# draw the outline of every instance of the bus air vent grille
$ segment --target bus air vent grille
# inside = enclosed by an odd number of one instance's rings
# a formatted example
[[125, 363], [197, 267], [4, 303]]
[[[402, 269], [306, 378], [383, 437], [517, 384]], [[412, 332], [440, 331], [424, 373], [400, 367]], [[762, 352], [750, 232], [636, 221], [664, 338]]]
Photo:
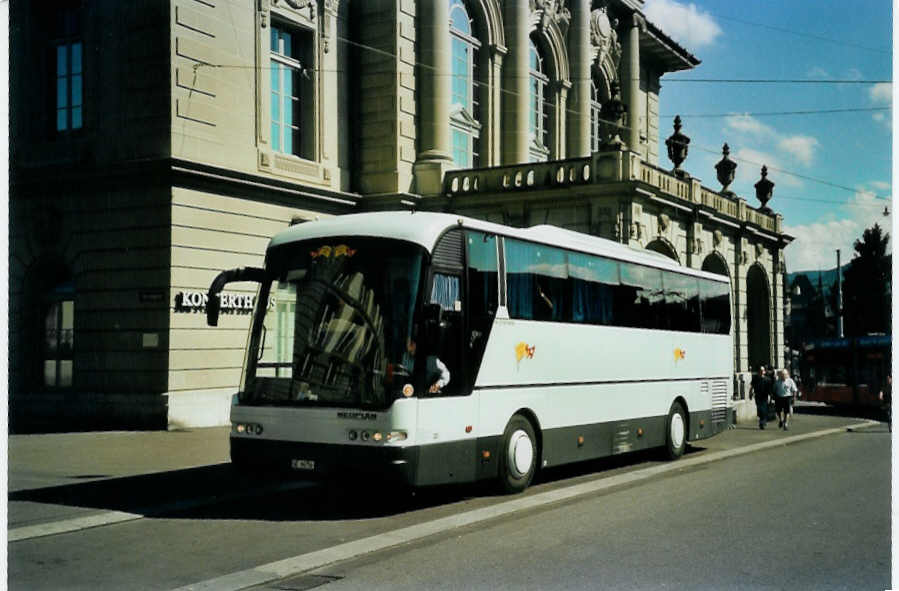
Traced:
[[432, 257], [432, 261], [435, 266], [453, 269], [461, 269], [463, 265], [463, 233], [458, 230], [452, 230], [443, 235], [443, 236], [435, 246]]
[[727, 380], [713, 380], [711, 383], [712, 405], [712, 421], [715, 423], [725, 422], [727, 419]]

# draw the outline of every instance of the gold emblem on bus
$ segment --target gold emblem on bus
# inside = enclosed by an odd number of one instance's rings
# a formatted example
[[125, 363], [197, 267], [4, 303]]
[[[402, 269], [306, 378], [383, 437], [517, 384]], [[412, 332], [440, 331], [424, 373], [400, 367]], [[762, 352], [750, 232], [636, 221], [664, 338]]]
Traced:
[[535, 346], [530, 346], [524, 342], [520, 342], [515, 346], [516, 359], [519, 364], [522, 359], [526, 358], [531, 359], [534, 357], [535, 350]]

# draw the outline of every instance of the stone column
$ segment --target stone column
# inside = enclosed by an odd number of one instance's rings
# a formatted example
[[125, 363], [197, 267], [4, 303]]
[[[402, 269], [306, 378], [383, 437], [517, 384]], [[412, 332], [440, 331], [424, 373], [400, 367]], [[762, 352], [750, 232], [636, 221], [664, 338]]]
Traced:
[[572, 156], [565, 153], [566, 143], [566, 116], [569, 91], [571, 87], [571, 82], [564, 80], [558, 80], [551, 84], [553, 91], [554, 118], [553, 132], [550, 136], [553, 138], [550, 157], [552, 159], [563, 159]]
[[590, 20], [590, 0], [571, 0], [571, 20], [568, 32], [568, 51], [570, 64], [571, 88], [569, 95], [567, 115], [567, 158], [588, 156], [590, 152], [591, 57]]
[[506, 47], [492, 44], [489, 48], [490, 53], [489, 64], [489, 80], [488, 85], [489, 93], [484, 112], [487, 116], [482, 118], [482, 124], [486, 118], [487, 128], [482, 130], [482, 145], [481, 166], [499, 166], [501, 162], [502, 130], [501, 123], [502, 119], [501, 112], [503, 103], [502, 80], [502, 75], [504, 58], [507, 54]]
[[622, 91], [624, 95], [624, 101], [627, 105], [628, 113], [628, 147], [633, 151], [641, 153], [643, 152], [640, 140], [640, 127], [643, 116], [643, 105], [640, 94], [640, 34], [645, 25], [642, 17], [635, 13], [627, 24], [628, 28], [626, 36], [627, 52], [627, 59], [622, 61], [623, 76]]
[[423, 195], [436, 194], [442, 191], [443, 174], [452, 164], [449, 121], [451, 78], [451, 46], [449, 28], [449, 12], [447, 0], [434, 0], [418, 4], [418, 33], [420, 37], [420, 55], [418, 107], [419, 111], [419, 152], [414, 168], [417, 191]]
[[503, 122], [502, 149], [502, 163], [507, 165], [528, 162], [529, 117], [529, 2], [515, 0], [505, 3], [504, 17], [508, 50], [503, 67], [503, 79], [502, 118]]

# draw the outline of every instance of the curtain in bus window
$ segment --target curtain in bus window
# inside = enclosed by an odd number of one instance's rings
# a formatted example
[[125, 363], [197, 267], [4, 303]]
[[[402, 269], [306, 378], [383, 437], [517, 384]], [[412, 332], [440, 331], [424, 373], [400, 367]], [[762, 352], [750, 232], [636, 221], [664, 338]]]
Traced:
[[619, 283], [618, 262], [579, 253], [568, 253], [568, 271], [570, 279], [572, 304], [572, 320], [576, 322], [603, 325], [610, 325], [614, 323], [614, 293]]
[[729, 334], [731, 325], [730, 302], [730, 288], [729, 284], [702, 279], [700, 283], [701, 327], [702, 333]]
[[443, 310], [451, 311], [455, 310], [455, 302], [460, 301], [460, 281], [458, 276], [454, 276], [437, 273], [434, 275], [430, 303], [439, 303]]
[[665, 302], [665, 310], [670, 330], [698, 332], [700, 328], [699, 283], [697, 278], [673, 272], [663, 272], [663, 282]]
[[565, 251], [541, 245], [522, 242], [514, 240], [506, 240], [506, 253], [509, 314], [513, 318], [560, 321], [570, 320], [570, 301], [568, 286], [567, 258]]
[[634, 264], [621, 263], [621, 287], [619, 291], [619, 300], [626, 309], [626, 313], [620, 324], [626, 326], [648, 328], [667, 328], [664, 313], [664, 299], [663, 295], [661, 270]]

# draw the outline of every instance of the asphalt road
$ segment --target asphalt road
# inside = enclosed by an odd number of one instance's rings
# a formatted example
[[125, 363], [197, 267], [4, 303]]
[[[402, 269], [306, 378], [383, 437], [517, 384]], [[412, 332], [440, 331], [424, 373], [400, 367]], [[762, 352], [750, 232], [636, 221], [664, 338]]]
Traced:
[[752, 454], [688, 470], [523, 516], [517, 515], [485, 527], [474, 528], [262, 587], [268, 589], [306, 589], [318, 576], [326, 591], [454, 589], [809, 589], [884, 590], [890, 586], [890, 435], [882, 428], [842, 434]]
[[[262, 586], [267, 589], [346, 589], [613, 588], [885, 589], [889, 582], [889, 435], [882, 426], [855, 433], [841, 432], [783, 446], [787, 433], [751, 430], [748, 426], [720, 435], [673, 465], [639, 454], [550, 471], [525, 495], [498, 497], [473, 488], [427, 490], [410, 499], [365, 480], [338, 490], [300, 482], [290, 489], [274, 491], [263, 481], [257, 490], [244, 478], [229, 488], [230, 466], [219, 465], [24, 490], [9, 495], [19, 528], [50, 509], [94, 513], [99, 509], [138, 513], [156, 500], [163, 508], [145, 518], [17, 541], [7, 546], [9, 589], [174, 589], [189, 585], [221, 590], [219, 577], [254, 572], [265, 565], [370, 540], [397, 540], [399, 532], [514, 505], [500, 516], [418, 537], [416, 542]], [[517, 504], [618, 478], [623, 482], [574, 499], [520, 508]], [[691, 459], [732, 451], [755, 442], [774, 447], [706, 464], [690, 465]], [[186, 492], [206, 500], [198, 504], [168, 505]], [[818, 428], [853, 422], [836, 417], [813, 419]], [[97, 474], [77, 465], [74, 478]], [[796, 425], [811, 428], [811, 417]], [[643, 472], [641, 480], [626, 480]]]

